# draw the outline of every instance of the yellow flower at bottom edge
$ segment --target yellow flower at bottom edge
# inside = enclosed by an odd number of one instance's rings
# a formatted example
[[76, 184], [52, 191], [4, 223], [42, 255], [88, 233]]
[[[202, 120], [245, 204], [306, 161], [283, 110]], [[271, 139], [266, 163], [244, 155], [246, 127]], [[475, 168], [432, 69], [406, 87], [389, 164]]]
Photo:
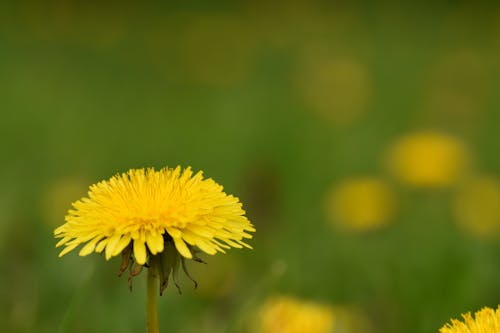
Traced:
[[201, 171], [194, 175], [190, 168], [183, 170], [178, 167], [174, 169], [166, 168], [156, 171], [152, 168], [146, 169], [133, 169], [91, 186], [87, 196], [75, 202], [66, 217], [66, 223], [56, 229], [54, 233], [56, 238], [62, 238], [56, 246], [65, 246], [59, 256], [66, 254], [81, 244], [85, 244], [78, 254], [85, 256], [93, 252], [104, 252], [107, 260], [114, 256], [122, 255], [121, 275], [130, 265], [130, 276], [138, 275], [143, 266], [154, 267], [158, 270], [161, 280], [161, 292], [168, 282], [171, 272], [175, 280], [176, 272], [181, 263], [186, 274], [184, 258], [201, 261], [195, 254], [200, 250], [211, 255], [233, 247], [240, 248], [244, 247], [252, 248], [242, 240], [253, 236], [248, 232], [254, 232], [255, 228], [246, 217], [238, 198], [223, 192], [223, 187], [211, 179], [204, 179]]
[[441, 333], [496, 333], [500, 332], [500, 304], [496, 310], [486, 307], [479, 311], [475, 313], [474, 318], [472, 316], [470, 312], [466, 314], [462, 315], [463, 321], [452, 319], [450, 323], [447, 324], [438, 331]]
[[260, 328], [259, 333], [329, 333], [333, 331], [335, 320], [334, 312], [333, 308], [327, 305], [318, 304], [313, 302], [303, 301], [291, 297], [283, 296], [276, 296], [268, 300], [263, 306], [260, 312]]

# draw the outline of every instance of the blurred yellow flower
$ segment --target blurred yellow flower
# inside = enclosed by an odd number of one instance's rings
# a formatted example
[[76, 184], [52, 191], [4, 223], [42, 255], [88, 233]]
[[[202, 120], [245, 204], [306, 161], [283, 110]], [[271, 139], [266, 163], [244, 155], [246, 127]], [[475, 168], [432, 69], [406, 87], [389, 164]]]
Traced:
[[394, 195], [390, 187], [383, 180], [372, 177], [366, 177], [347, 180], [333, 187], [327, 195], [326, 202], [326, 210], [328, 219], [333, 223], [347, 229], [363, 231], [375, 229], [383, 226], [389, 223], [395, 212], [395, 200]]
[[397, 179], [406, 184], [417, 187], [445, 187], [454, 184], [463, 174], [468, 164], [469, 160], [468, 152], [463, 142], [451, 136], [435, 132], [418, 132], [411, 133], [399, 139], [391, 148], [387, 157], [388, 167]]
[[453, 203], [453, 211], [455, 218], [460, 226], [469, 233], [482, 237], [488, 237], [500, 232], [500, 182], [495, 178], [483, 176], [465, 184], [458, 192]]
[[472, 317], [470, 312], [466, 314], [462, 315], [464, 321], [461, 321], [454, 319], [451, 320], [451, 324], [449, 323], [442, 327], [439, 331], [441, 333], [496, 333], [500, 332], [500, 305], [496, 310], [486, 307], [479, 311], [475, 312], [475, 318]]
[[[174, 169], [166, 168], [156, 171], [152, 169], [134, 169], [91, 186], [87, 197], [76, 201], [66, 217], [66, 223], [55, 230], [55, 237], [62, 238], [56, 246], [65, 246], [59, 257], [85, 243], [79, 254], [84, 256], [94, 252], [105, 252], [106, 259], [122, 254], [123, 259], [121, 273], [126, 269], [131, 258], [139, 265], [157, 266], [162, 277], [162, 284], [166, 284], [171, 270], [175, 272], [180, 262], [185, 271], [184, 258], [197, 259], [195, 252], [199, 249], [209, 254], [215, 254], [231, 247], [251, 247], [244, 242], [243, 238], [253, 238], [250, 233], [256, 231], [246, 217], [238, 198], [223, 192], [223, 187], [211, 179], [204, 179], [201, 171], [194, 175], [190, 168], [183, 170], [179, 167]], [[132, 268], [131, 276], [139, 273]]]
[[284, 296], [275, 296], [266, 301], [261, 310], [259, 324], [260, 324], [259, 333], [329, 333], [333, 332], [335, 321], [334, 309], [330, 306], [307, 301], [300, 300], [295, 298]]

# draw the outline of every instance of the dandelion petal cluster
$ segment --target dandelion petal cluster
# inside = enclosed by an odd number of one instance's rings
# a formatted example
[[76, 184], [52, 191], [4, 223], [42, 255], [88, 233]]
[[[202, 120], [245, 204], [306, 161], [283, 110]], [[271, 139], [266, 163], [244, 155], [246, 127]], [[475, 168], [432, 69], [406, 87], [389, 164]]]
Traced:
[[56, 238], [61, 238], [56, 247], [65, 246], [58, 256], [62, 256], [84, 243], [78, 254], [85, 256], [93, 252], [104, 252], [106, 259], [119, 255], [127, 248], [131, 247], [135, 262], [140, 265], [145, 265], [149, 256], [161, 253], [167, 248], [166, 244], [171, 241], [182, 258], [192, 259], [194, 251], [200, 250], [211, 255], [232, 248], [251, 247], [242, 240], [251, 238], [255, 229], [247, 218], [238, 198], [224, 192], [223, 187], [210, 178], [204, 179], [201, 171], [194, 174], [190, 168], [183, 169], [177, 168], [165, 168], [157, 171], [153, 169], [133, 169], [91, 186], [87, 197], [74, 202], [65, 219], [66, 223], [56, 229], [54, 233]]
[[496, 333], [500, 332], [500, 304], [496, 310], [486, 307], [479, 311], [477, 311], [473, 318], [470, 312], [466, 314], [462, 315], [463, 321], [452, 319], [450, 323], [446, 324], [445, 326], [440, 329], [439, 333]]

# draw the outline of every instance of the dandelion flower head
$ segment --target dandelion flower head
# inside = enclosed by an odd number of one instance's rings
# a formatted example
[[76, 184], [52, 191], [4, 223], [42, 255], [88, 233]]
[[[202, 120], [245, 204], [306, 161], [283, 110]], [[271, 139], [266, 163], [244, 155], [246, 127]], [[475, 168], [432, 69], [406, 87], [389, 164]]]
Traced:
[[[252, 248], [242, 240], [253, 236], [249, 233], [256, 230], [246, 217], [238, 198], [223, 192], [223, 187], [210, 178], [204, 179], [201, 171], [195, 174], [190, 168], [182, 169], [178, 167], [158, 170], [150, 169], [133, 169], [91, 186], [87, 197], [74, 202], [65, 219], [66, 223], [56, 229], [54, 233], [56, 238], [62, 238], [56, 246], [65, 246], [58, 256], [62, 256], [85, 243], [79, 252], [80, 256], [85, 256], [93, 252], [104, 252], [106, 260], [121, 254], [124, 261], [121, 270], [125, 270], [130, 258], [138, 266], [144, 266], [156, 256], [175, 252], [176, 256], [166, 261], [177, 261], [187, 259], [197, 259], [196, 254], [199, 250], [212, 255], [232, 247], [239, 248], [245, 247]], [[175, 263], [168, 265], [169, 270], [177, 268]]]
[[446, 324], [445, 326], [440, 329], [439, 333], [495, 333], [500, 332], [500, 305], [496, 310], [486, 307], [481, 310], [476, 312], [473, 318], [470, 312], [466, 314], [462, 315], [463, 321], [452, 319], [450, 323]]

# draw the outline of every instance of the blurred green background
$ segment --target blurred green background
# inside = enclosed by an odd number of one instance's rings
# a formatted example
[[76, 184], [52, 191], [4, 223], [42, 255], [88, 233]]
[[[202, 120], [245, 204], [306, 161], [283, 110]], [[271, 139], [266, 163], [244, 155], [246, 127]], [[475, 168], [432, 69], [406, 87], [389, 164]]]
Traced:
[[[160, 325], [165, 332], [255, 332], [261, 306], [271, 295], [286, 295], [350, 310], [357, 325], [348, 332], [435, 332], [452, 317], [485, 306], [496, 307], [500, 301], [500, 186], [497, 179], [500, 175], [500, 5], [486, 2], [452, 1], [412, 5], [389, 1], [322, 2], [318, 1], [179, 1], [138, 4], [122, 2], [57, 1], [0, 2], [0, 332], [142, 332], [145, 324], [145, 274], [134, 280], [134, 292], [128, 292], [126, 277], [116, 278], [120, 259], [105, 260], [100, 255], [79, 258], [76, 251], [59, 260], [52, 229], [62, 224], [70, 203], [85, 195], [89, 185], [131, 168], [189, 165], [224, 185], [227, 192], [239, 196], [258, 231], [251, 242], [255, 250], [231, 250], [227, 255], [205, 256], [208, 265], [189, 265], [201, 287], [196, 290], [184, 279], [182, 297], [171, 287], [160, 300]], [[362, 184], [345, 194], [339, 189], [358, 179]], [[404, 142], [415, 133], [414, 145]]]

